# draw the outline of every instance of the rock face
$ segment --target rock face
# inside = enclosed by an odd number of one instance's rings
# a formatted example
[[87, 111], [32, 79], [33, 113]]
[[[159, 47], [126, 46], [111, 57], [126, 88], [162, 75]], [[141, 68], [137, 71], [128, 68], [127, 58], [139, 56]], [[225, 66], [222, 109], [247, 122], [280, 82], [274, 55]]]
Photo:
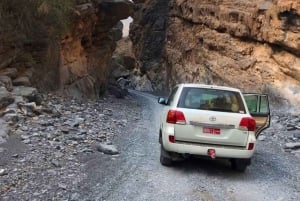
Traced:
[[[245, 91], [250, 91], [270, 93], [277, 98], [287, 99], [294, 104], [300, 101], [300, 32], [300, 2], [281, 0], [266, 1], [258, 0], [253, 1], [205, 0], [200, 2], [191, 0], [173, 0], [168, 4], [164, 4], [164, 12], [170, 11], [161, 15], [167, 15], [167, 27], [160, 26], [164, 31], [160, 55], [153, 55], [154, 59], [145, 60], [149, 52], [153, 52], [157, 50], [140, 38], [150, 37], [152, 33], [147, 30], [156, 30], [158, 22], [154, 20], [150, 21], [144, 19], [156, 19], [155, 7], [162, 4], [160, 0], [152, 0], [136, 6], [135, 23], [130, 33], [135, 51], [141, 63], [140, 68], [144, 69], [144, 73], [149, 77], [155, 89], [169, 88], [180, 82], [196, 82], [226, 85], [240, 88]], [[151, 67], [146, 67], [150, 63], [157, 63]], [[142, 30], [144, 23], [147, 28]], [[146, 48], [148, 52], [142, 51]]]
[[[155, 87], [153, 89], [159, 89], [165, 87], [165, 81], [166, 76], [160, 65], [164, 56], [165, 40], [166, 35], [168, 18], [170, 9], [169, 4], [170, 0], [166, 0], [162, 1], [158, 0], [144, 0], [146, 1], [135, 0], [135, 10], [134, 21], [130, 27], [130, 32], [129, 36], [132, 41], [133, 45], [133, 51], [136, 57], [139, 61], [139, 68], [141, 73], [146, 75], [152, 82]], [[151, 74], [154, 74], [158, 76], [151, 77]], [[143, 75], [139, 77], [143, 78]]]
[[115, 39], [119, 39], [118, 32], [121, 32], [122, 25], [118, 24], [119, 20], [128, 17], [131, 12], [131, 3], [127, 1], [99, 1], [98, 7], [96, 7], [92, 4], [86, 4], [76, 7], [80, 14], [76, 18], [76, 25], [64, 39], [62, 43], [61, 60], [61, 64], [60, 68], [61, 74], [61, 86], [65, 87], [67, 93], [71, 95], [78, 94], [75, 96], [84, 96], [90, 98], [97, 98], [104, 88], [106, 88], [107, 78], [109, 71], [109, 67], [112, 55], [116, 47]]
[[[105, 91], [110, 63], [111, 58], [116, 46], [116, 40], [120, 39], [122, 24], [118, 23], [121, 19], [127, 18], [133, 11], [131, 2], [127, 0], [77, 0], [75, 1], [66, 1], [60, 3], [72, 2], [76, 2], [74, 9], [71, 9], [70, 22], [65, 30], [60, 35], [56, 34], [57, 27], [41, 17], [41, 21], [48, 27], [36, 28], [28, 34], [18, 33], [4, 20], [0, 20], [0, 25], [4, 24], [5, 31], [12, 34], [7, 34], [1, 31], [0, 36], [0, 75], [11, 77], [14, 85], [30, 85], [37, 86], [41, 89], [52, 90], [62, 89], [64, 93], [79, 98], [88, 98], [97, 99], [99, 95]], [[51, 6], [51, 1], [45, 1], [46, 3], [38, 7], [38, 12], [47, 13], [47, 6]], [[19, 4], [20, 10], [27, 5]], [[0, 6], [0, 13], [3, 6], [3, 2]], [[17, 8], [10, 12], [18, 12]], [[36, 18], [34, 22], [41, 23]], [[64, 21], [63, 19], [58, 21]]]

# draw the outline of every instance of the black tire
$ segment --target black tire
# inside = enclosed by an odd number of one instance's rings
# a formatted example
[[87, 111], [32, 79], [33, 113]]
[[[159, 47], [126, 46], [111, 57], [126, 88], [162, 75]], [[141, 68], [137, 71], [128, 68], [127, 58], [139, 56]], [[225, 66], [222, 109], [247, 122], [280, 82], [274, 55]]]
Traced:
[[239, 172], [245, 172], [245, 171], [248, 165], [249, 166], [251, 163], [251, 159], [232, 159], [231, 161], [231, 165], [232, 169], [233, 169]]
[[172, 158], [169, 152], [164, 149], [162, 145], [161, 146], [160, 159], [160, 163], [164, 166], [168, 166], [168, 167], [172, 166], [173, 162]]
[[160, 129], [159, 134], [159, 143], [162, 144], [162, 134]]

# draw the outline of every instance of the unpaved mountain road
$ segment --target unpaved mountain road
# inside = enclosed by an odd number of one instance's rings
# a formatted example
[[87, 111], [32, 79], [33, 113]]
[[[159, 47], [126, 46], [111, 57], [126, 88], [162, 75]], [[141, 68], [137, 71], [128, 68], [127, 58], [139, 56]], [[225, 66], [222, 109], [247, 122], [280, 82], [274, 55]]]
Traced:
[[[229, 162], [219, 160], [213, 161], [201, 159], [190, 159], [180, 163], [170, 168], [161, 166], [159, 160], [159, 145], [158, 141], [159, 119], [159, 115], [163, 106], [157, 104], [156, 97], [146, 94], [136, 92], [132, 92], [142, 105], [142, 118], [138, 121], [123, 135], [117, 139], [117, 144], [121, 151], [120, 156], [109, 160], [105, 160], [98, 158], [91, 158], [86, 164], [86, 170], [88, 177], [80, 183], [81, 193], [80, 200], [98, 200], [117, 201], [126, 200], [135, 201], [150, 200], [157, 201], [176, 200], [181, 201], [185, 200], [190, 201], [194, 200], [213, 201], [221, 200], [240, 201], [267, 201], [300, 200], [300, 182], [299, 178], [300, 174], [299, 158], [293, 157], [291, 154], [283, 152], [276, 144], [265, 141], [259, 142], [258, 147], [251, 166], [247, 169], [245, 173], [239, 173], [231, 170]], [[265, 136], [268, 136], [267, 130]]]
[[[0, 201], [42, 201], [46, 200], [91, 201], [185, 201], [296, 201], [300, 200], [300, 159], [293, 154], [285, 152], [282, 148], [281, 144], [284, 138], [275, 138], [277, 134], [284, 137], [285, 133], [280, 131], [282, 127], [278, 121], [264, 133], [265, 139], [259, 142], [252, 163], [244, 173], [235, 172], [230, 167], [229, 162], [222, 160], [191, 159], [181, 162], [170, 168], [162, 166], [159, 161], [160, 147], [158, 140], [158, 136], [160, 116], [163, 106], [158, 104], [155, 96], [138, 92], [131, 91], [131, 96], [125, 99], [118, 99], [107, 97], [95, 102], [79, 103], [62, 99], [54, 96], [47, 101], [60, 110], [60, 118], [55, 114], [26, 117], [15, 126], [7, 143], [0, 144]], [[120, 154], [115, 156], [102, 154], [95, 149], [94, 144], [110, 141], [119, 148]], [[282, 119], [287, 119], [283, 114]]]

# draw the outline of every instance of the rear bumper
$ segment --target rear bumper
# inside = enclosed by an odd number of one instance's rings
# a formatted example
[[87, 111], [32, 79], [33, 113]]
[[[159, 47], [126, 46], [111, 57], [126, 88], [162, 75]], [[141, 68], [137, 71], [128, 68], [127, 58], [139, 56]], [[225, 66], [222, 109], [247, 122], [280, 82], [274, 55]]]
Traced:
[[232, 147], [234, 148], [229, 147], [225, 147], [210, 145], [186, 144], [188, 143], [171, 143], [167, 141], [163, 140], [163, 145], [165, 150], [172, 152], [183, 154], [187, 154], [204, 156], [208, 156], [208, 150], [210, 149], [214, 149], [216, 154], [216, 158], [250, 158], [254, 155], [255, 145], [253, 150], [247, 150], [246, 148], [242, 148]]

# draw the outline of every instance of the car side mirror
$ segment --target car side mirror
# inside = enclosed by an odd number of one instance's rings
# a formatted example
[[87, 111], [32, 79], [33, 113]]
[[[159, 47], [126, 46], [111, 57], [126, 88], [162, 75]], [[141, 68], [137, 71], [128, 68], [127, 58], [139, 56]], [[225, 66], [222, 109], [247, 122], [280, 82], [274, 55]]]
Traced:
[[158, 103], [161, 104], [166, 105], [166, 99], [162, 97], [159, 97], [158, 99]]

